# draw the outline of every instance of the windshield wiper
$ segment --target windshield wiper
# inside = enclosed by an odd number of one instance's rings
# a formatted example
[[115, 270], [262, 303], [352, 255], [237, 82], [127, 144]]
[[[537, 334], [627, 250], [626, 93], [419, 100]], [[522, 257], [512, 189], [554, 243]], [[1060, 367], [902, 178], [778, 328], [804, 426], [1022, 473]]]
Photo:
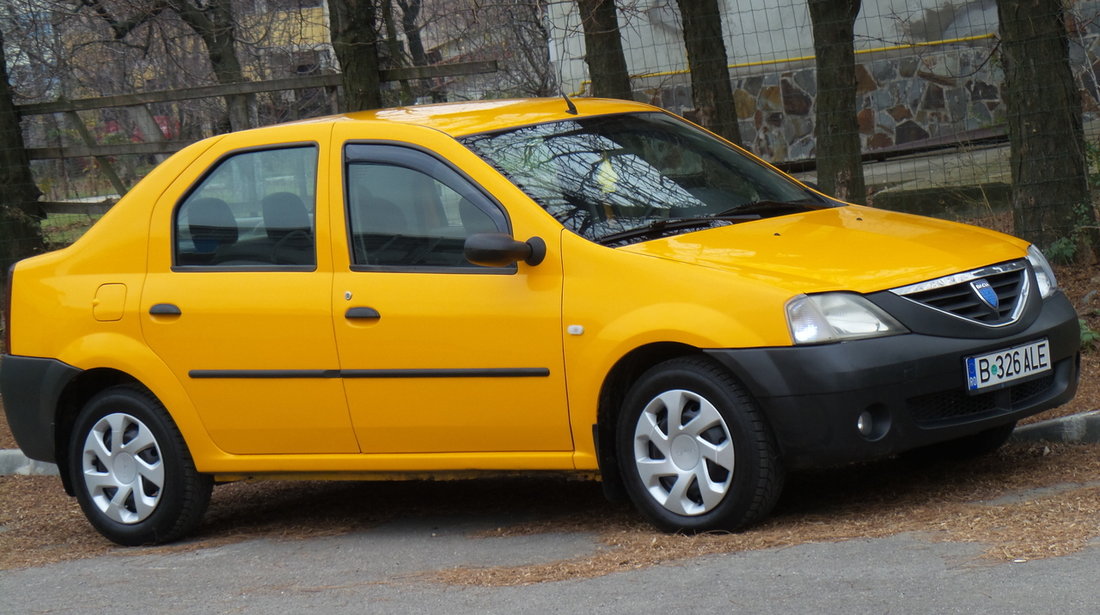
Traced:
[[669, 231], [720, 226], [719, 222], [729, 222], [748, 221], [816, 210], [830, 207], [813, 199], [796, 201], [758, 200], [732, 207], [714, 214], [709, 214], [702, 216], [661, 219], [642, 226], [612, 233], [596, 238], [596, 242], [602, 245], [609, 245], [641, 237], [660, 237]]
[[612, 233], [596, 238], [596, 242], [602, 245], [609, 245], [641, 237], [660, 237], [670, 231], [721, 226], [720, 222], [733, 222], [754, 220], [822, 209], [829, 206], [816, 201], [807, 199], [802, 201], [789, 201], [759, 200], [735, 206], [714, 214], [690, 217], [661, 219], [642, 226]]
[[721, 217], [738, 214], [758, 214], [762, 217], [772, 217], [822, 209], [830, 206], [814, 200], [807, 199], [795, 201], [758, 200], [731, 207], [716, 214], [713, 217]]
[[760, 219], [762, 215], [753, 212], [732, 214], [724, 213], [694, 217], [672, 218], [657, 220], [642, 226], [611, 233], [601, 236], [594, 240], [601, 245], [608, 245], [640, 237], [659, 237], [670, 231], [697, 228], [724, 226], [723, 222], [729, 222], [744, 221]]

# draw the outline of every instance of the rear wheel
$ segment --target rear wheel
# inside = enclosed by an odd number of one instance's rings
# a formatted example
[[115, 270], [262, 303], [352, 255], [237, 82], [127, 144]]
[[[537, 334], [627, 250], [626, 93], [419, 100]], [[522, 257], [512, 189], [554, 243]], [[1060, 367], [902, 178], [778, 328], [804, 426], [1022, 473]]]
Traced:
[[146, 391], [126, 385], [105, 390], [91, 399], [78, 416], [70, 441], [69, 470], [78, 501], [91, 524], [106, 538], [123, 545], [157, 544], [175, 540], [197, 527], [208, 504], [212, 487], [211, 478], [196, 471], [185, 442], [161, 403]]
[[656, 525], [667, 531], [702, 531], [714, 529], [736, 529], [758, 520], [770, 512], [781, 490], [784, 476], [770, 434], [750, 396], [729, 373], [704, 358], [690, 357], [671, 360], [651, 368], [631, 387], [619, 417], [616, 434], [617, 456], [626, 489], [636, 507]]

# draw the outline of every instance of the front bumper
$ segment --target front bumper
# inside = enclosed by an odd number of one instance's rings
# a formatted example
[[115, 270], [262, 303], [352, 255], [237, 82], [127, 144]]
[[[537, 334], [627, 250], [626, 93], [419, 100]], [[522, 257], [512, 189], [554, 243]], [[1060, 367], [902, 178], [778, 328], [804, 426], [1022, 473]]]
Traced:
[[[1076, 392], [1079, 369], [1079, 330], [1076, 314], [1067, 299], [1059, 293], [1043, 302], [1042, 310], [1030, 325], [1002, 337], [980, 339], [936, 336], [918, 333], [816, 346], [743, 349], [714, 349], [707, 353], [734, 372], [754, 395], [772, 429], [786, 463], [792, 467], [814, 466], [881, 457], [993, 429], [1067, 402]], [[1052, 371], [991, 391], [972, 394], [967, 391], [963, 358], [1027, 343], [1046, 337], [1050, 344]], [[874, 427], [866, 437], [856, 428], [859, 415], [866, 411], [871, 415]]]

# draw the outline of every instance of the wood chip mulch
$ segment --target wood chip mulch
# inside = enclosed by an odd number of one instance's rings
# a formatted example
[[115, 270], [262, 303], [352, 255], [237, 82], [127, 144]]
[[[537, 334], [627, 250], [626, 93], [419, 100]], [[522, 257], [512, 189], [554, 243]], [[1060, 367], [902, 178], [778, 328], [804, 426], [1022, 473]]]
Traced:
[[932, 540], [982, 543], [989, 561], [1041, 559], [1073, 553], [1100, 535], [1100, 445], [1010, 444], [993, 455], [960, 464], [899, 459], [792, 475], [776, 512], [764, 523], [742, 532], [686, 536], [657, 533], [626, 505], [605, 502], [596, 484], [545, 479], [386, 483], [238, 483], [216, 487], [212, 506], [198, 535], [189, 541], [164, 547], [120, 549], [98, 536], [83, 518], [75, 501], [64, 495], [57, 477], [0, 476], [0, 569], [35, 567], [55, 562], [107, 555], [130, 555], [203, 549], [254, 538], [290, 540], [367, 531], [391, 519], [431, 519], [425, 523], [467, 522], [480, 519], [509, 519], [470, 536], [474, 539], [541, 533], [582, 533], [594, 536], [593, 552], [570, 560], [522, 566], [457, 568], [424, 572], [424, 578], [447, 584], [505, 586], [598, 576], [714, 554], [918, 532]]

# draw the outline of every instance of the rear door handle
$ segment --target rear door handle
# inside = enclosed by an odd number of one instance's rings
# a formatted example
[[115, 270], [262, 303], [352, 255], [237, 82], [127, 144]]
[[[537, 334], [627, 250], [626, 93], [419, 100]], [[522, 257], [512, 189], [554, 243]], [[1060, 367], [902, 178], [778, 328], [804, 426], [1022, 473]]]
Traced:
[[163, 315], [178, 316], [182, 314], [182, 312], [178, 306], [168, 303], [158, 303], [150, 307], [149, 314], [154, 315]]
[[345, 319], [379, 319], [381, 316], [379, 312], [375, 309], [370, 307], [351, 307], [346, 310], [345, 315]]

